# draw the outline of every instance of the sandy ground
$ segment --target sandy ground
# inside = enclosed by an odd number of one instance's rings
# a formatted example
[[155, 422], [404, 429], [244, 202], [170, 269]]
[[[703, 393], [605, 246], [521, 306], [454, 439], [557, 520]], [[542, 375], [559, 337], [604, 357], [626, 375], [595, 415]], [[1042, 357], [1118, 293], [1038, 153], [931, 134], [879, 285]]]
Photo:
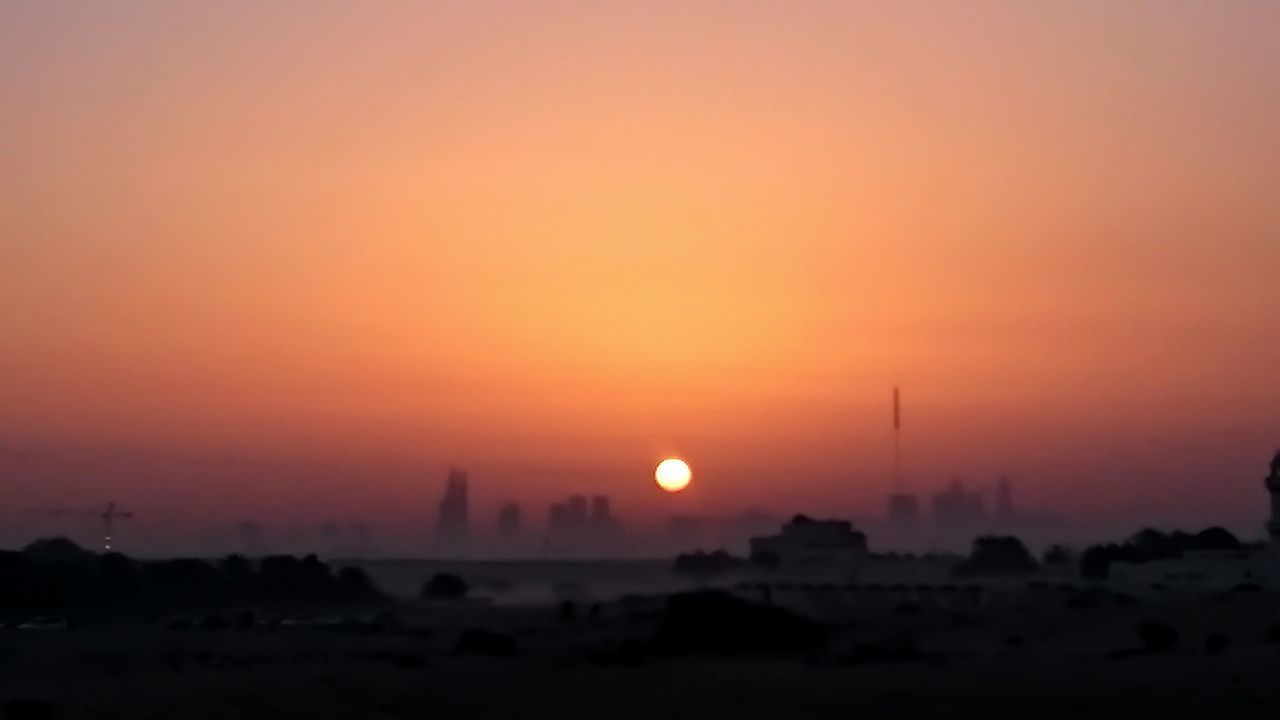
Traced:
[[[828, 649], [783, 657], [647, 657], [637, 664], [617, 664], [616, 650], [625, 640], [650, 638], [660, 616], [642, 603], [606, 606], [597, 620], [562, 621], [554, 609], [415, 604], [401, 608], [407, 629], [377, 635], [308, 629], [197, 631], [132, 624], [94, 624], [48, 633], [6, 631], [0, 635], [0, 702], [16, 697], [49, 700], [65, 718], [334, 718], [373, 717], [548, 718], [809, 718], [866, 716], [875, 718], [974, 717], [1275, 717], [1280, 711], [1280, 645], [1265, 642], [1267, 629], [1280, 621], [1280, 599], [1258, 595], [1121, 602], [1110, 596], [1082, 606], [1054, 590], [982, 598], [929, 598], [798, 590], [784, 599], [834, 626]], [[454, 644], [462, 629], [479, 627], [513, 635], [519, 644], [515, 658], [455, 655]], [[1171, 654], [1113, 657], [1115, 650], [1137, 647], [1134, 625], [1145, 620], [1167, 621], [1181, 632], [1179, 648]], [[856, 661], [858, 647], [910, 643], [919, 653], [904, 661]], [[1209, 654], [1203, 640], [1216, 632], [1231, 638], [1225, 651]]]

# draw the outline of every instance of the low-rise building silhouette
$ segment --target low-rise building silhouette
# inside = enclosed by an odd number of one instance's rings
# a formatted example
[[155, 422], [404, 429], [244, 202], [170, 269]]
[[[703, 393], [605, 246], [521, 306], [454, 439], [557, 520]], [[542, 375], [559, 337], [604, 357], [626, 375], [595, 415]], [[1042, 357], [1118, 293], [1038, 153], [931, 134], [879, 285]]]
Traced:
[[859, 566], [867, 555], [867, 539], [864, 533], [854, 530], [850, 522], [842, 520], [815, 520], [803, 515], [798, 515], [781, 528], [778, 534], [753, 538], [750, 543], [752, 559], [762, 564], [776, 567], [789, 575], [794, 575], [854, 579]]

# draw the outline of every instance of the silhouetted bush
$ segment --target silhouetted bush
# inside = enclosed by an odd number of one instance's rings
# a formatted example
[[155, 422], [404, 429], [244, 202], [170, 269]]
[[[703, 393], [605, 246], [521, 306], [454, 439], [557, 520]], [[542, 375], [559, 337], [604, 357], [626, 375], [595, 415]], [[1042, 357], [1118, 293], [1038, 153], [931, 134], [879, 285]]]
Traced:
[[366, 597], [376, 593], [376, 587], [369, 575], [363, 568], [355, 567], [343, 567], [338, 574], [338, 581], [343, 594], [353, 598]]
[[706, 578], [720, 576], [733, 572], [743, 564], [742, 560], [734, 557], [724, 550], [717, 550], [710, 553], [699, 551], [679, 554], [674, 561], [674, 569], [677, 574]]
[[76, 609], [117, 612], [136, 612], [152, 616], [184, 608], [204, 608], [234, 603], [320, 603], [338, 600], [373, 600], [381, 597], [371, 582], [356, 582], [360, 578], [334, 577], [326, 565], [313, 556], [300, 560], [286, 556], [264, 559], [259, 565], [233, 555], [215, 565], [200, 559], [185, 559], [139, 562], [117, 553], [96, 554], [83, 549], [66, 538], [38, 539], [21, 552], [0, 552], [0, 610], [57, 611]]
[[1207, 654], [1216, 654], [1224, 650], [1229, 646], [1230, 642], [1229, 638], [1225, 635], [1220, 633], [1213, 633], [1206, 637], [1204, 643], [1204, 649]]
[[676, 594], [670, 597], [656, 637], [656, 645], [662, 651], [675, 654], [708, 652], [713, 653], [785, 652], [816, 649], [826, 644], [827, 630], [822, 625], [775, 606], [755, 604], [718, 590]]
[[420, 595], [423, 599], [436, 600], [456, 600], [464, 598], [468, 592], [469, 588], [467, 584], [460, 576], [451, 573], [437, 572], [423, 585]]
[[1233, 534], [1221, 527], [1211, 527], [1194, 534], [1177, 531], [1168, 534], [1149, 528], [1135, 534], [1122, 544], [1105, 544], [1092, 546], [1086, 550], [1081, 559], [1081, 573], [1086, 578], [1108, 578], [1110, 563], [1117, 561], [1135, 563], [1182, 557], [1186, 552], [1207, 551], [1236, 551], [1244, 547]]
[[516, 656], [518, 649], [517, 642], [512, 635], [494, 632], [484, 629], [469, 629], [462, 632], [455, 644], [454, 652], [460, 654], [474, 654], [505, 658]]
[[975, 539], [970, 556], [956, 567], [956, 572], [961, 575], [1024, 575], [1035, 571], [1037, 564], [1034, 558], [1020, 539], [1012, 536], [984, 536]]
[[1177, 646], [1179, 639], [1179, 634], [1177, 630], [1168, 624], [1157, 622], [1144, 622], [1139, 625], [1136, 630], [1144, 650], [1154, 653], [1163, 653], [1168, 652]]
[[1073, 563], [1075, 559], [1071, 551], [1063, 545], [1055, 544], [1046, 549], [1042, 556], [1042, 561], [1044, 565], [1052, 567], [1064, 567]]
[[751, 563], [759, 567], [770, 570], [774, 570], [780, 566], [780, 558], [774, 553], [766, 551], [758, 551], [752, 553], [749, 558]]

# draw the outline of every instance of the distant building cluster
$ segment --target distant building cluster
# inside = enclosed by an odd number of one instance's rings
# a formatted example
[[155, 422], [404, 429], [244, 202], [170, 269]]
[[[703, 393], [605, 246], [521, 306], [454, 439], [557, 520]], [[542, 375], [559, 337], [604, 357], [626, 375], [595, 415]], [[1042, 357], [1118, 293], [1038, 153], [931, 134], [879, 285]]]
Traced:
[[540, 540], [526, 527], [523, 510], [515, 501], [506, 501], [499, 507], [492, 535], [483, 535], [472, 531], [469, 516], [469, 477], [464, 470], [453, 468], [448, 474], [435, 525], [433, 551], [437, 556], [445, 558], [464, 558], [482, 556], [520, 557], [531, 555], [539, 545], [543, 555], [563, 559], [607, 556], [620, 550], [624, 544], [623, 526], [613, 514], [610, 497], [603, 495], [588, 496], [576, 494], [549, 506], [545, 531]]
[[1060, 518], [1045, 514], [1027, 514], [1019, 512], [1014, 501], [1013, 482], [1005, 477], [995, 483], [994, 506], [989, 509], [983, 492], [968, 485], [964, 479], [957, 478], [929, 497], [928, 512], [924, 512], [921, 500], [914, 494], [898, 491], [888, 497], [883, 533], [885, 543], [894, 549], [907, 551], [946, 550], [965, 550], [974, 537], [985, 534], [1026, 534], [1034, 541], [1038, 535], [1055, 533], [1062, 525]]
[[572, 495], [566, 501], [553, 503], [548, 508], [548, 524], [545, 546], [548, 556], [563, 557], [598, 556], [620, 547], [622, 540], [622, 527], [618, 520], [613, 517], [610, 499], [603, 495], [592, 496], [589, 503], [584, 495]]

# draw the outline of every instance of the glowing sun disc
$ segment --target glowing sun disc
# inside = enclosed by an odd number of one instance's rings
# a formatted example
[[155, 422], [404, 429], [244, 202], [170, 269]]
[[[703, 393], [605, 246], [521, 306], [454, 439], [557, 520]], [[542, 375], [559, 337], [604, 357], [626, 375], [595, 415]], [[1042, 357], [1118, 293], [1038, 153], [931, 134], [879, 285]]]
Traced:
[[668, 492], [678, 492], [686, 488], [690, 482], [692, 475], [688, 464], [677, 458], [669, 458], [662, 461], [655, 470], [655, 479], [659, 487]]

